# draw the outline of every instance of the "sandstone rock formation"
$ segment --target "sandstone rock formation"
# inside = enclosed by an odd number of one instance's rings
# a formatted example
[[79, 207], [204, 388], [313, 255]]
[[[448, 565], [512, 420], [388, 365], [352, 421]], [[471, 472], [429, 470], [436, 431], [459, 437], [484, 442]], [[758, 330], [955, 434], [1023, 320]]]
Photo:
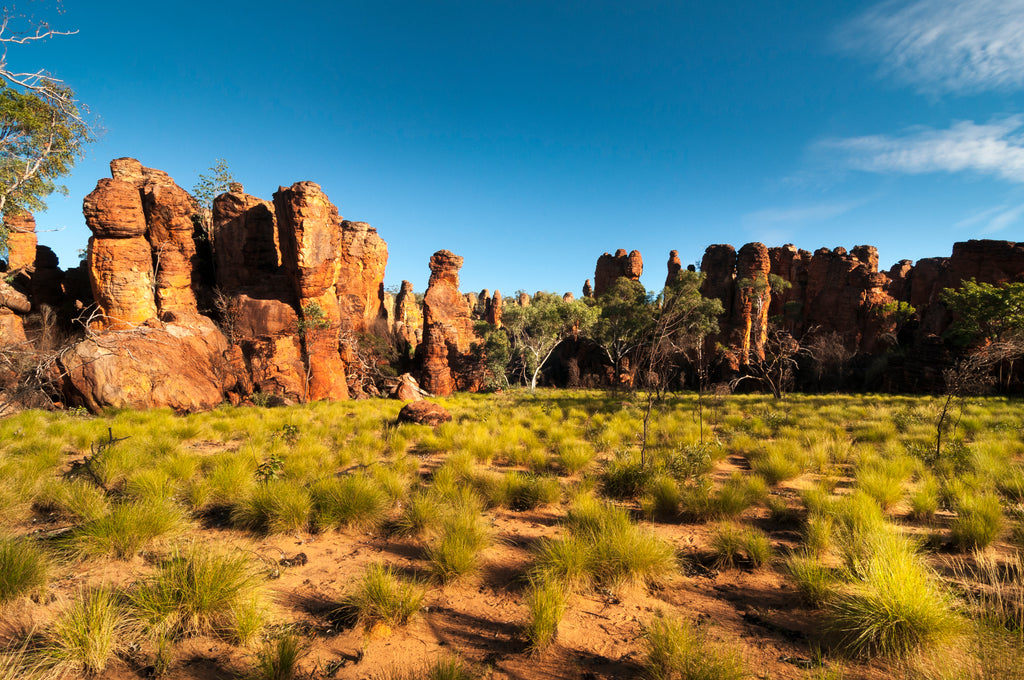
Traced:
[[412, 282], [402, 280], [400, 291], [395, 301], [395, 307], [393, 328], [395, 333], [404, 343], [404, 350], [406, 354], [410, 353], [419, 345], [423, 338], [423, 315], [422, 308], [415, 298]]
[[474, 337], [469, 305], [459, 291], [459, 271], [464, 259], [446, 250], [440, 250], [432, 256], [429, 263], [431, 274], [423, 302], [424, 326], [423, 341], [417, 354], [422, 357], [422, 385], [427, 391], [440, 396], [449, 395], [455, 388], [455, 382], [450, 369], [451, 359], [468, 354], [471, 342]]
[[365, 222], [353, 222], [345, 220], [341, 222], [341, 250], [336, 291], [343, 325], [347, 330], [358, 332], [370, 331], [378, 321], [386, 318], [383, 308], [384, 293], [383, 284], [388, 256], [387, 245], [374, 228]]
[[93, 297], [98, 307], [99, 316], [95, 324], [96, 329], [108, 328], [113, 330], [130, 328], [158, 316], [154, 292], [156, 283], [153, 268], [152, 249], [145, 237], [146, 227], [140, 192], [135, 185], [116, 179], [101, 179], [92, 193], [85, 197], [83, 207], [86, 223], [93, 233], [89, 243], [87, 260]]
[[763, 360], [768, 327], [768, 314], [771, 296], [771, 288], [769, 280], [770, 268], [770, 260], [767, 247], [760, 243], [748, 243], [741, 248], [737, 256], [736, 267], [736, 278], [733, 326], [739, 330], [740, 364], [745, 366], [752, 360]]
[[669, 259], [667, 265], [668, 272], [666, 277], [665, 286], [667, 287], [679, 279], [680, 273], [682, 270], [682, 264], [677, 250], [670, 250]]
[[338, 348], [341, 317], [336, 288], [340, 258], [341, 232], [338, 211], [316, 183], [298, 182], [287, 188], [282, 187], [273, 195], [279, 233], [283, 265], [290, 277], [299, 301], [300, 328], [309, 376], [306, 398], [311, 400], [348, 398], [348, 391], [344, 365]]
[[634, 281], [638, 281], [643, 271], [643, 262], [640, 252], [635, 250], [628, 253], [623, 249], [618, 249], [613, 256], [606, 252], [599, 257], [596, 265], [593, 290], [594, 296], [599, 296], [605, 292], [617, 278], [624, 277]]
[[493, 295], [488, 299], [488, 303], [486, 309], [485, 319], [488, 323], [497, 328], [502, 328], [502, 315], [503, 301], [500, 291], [495, 290]]
[[5, 215], [3, 219], [5, 224], [9, 230], [8, 239], [7, 270], [12, 271], [34, 267], [38, 242], [36, 231], [36, 223], [33, 215], [24, 211], [18, 213]]

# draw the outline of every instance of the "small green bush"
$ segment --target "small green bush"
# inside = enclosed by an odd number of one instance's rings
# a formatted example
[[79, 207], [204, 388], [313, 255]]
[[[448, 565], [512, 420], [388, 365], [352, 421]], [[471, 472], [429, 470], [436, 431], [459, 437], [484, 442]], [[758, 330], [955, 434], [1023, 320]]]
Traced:
[[250, 680], [292, 680], [298, 676], [299, 670], [299, 663], [309, 652], [309, 643], [302, 637], [294, 633], [288, 632], [264, 642], [257, 652], [254, 668], [249, 676]]
[[761, 531], [753, 527], [742, 527], [732, 522], [725, 522], [716, 526], [711, 536], [711, 549], [715, 559], [715, 564], [721, 568], [730, 568], [735, 567], [738, 560], [745, 559], [754, 567], [761, 567], [770, 560], [772, 552], [768, 537]]
[[315, 510], [316, 524], [320, 529], [354, 526], [369, 528], [380, 526], [384, 522], [389, 505], [389, 497], [375, 480], [365, 475], [357, 474], [343, 477], [339, 479], [333, 477], [321, 480], [314, 484], [311, 490]]
[[895, 658], [901, 657], [917, 649], [947, 639], [959, 630], [959, 620], [953, 612], [949, 596], [939, 585], [910, 542], [892, 532], [879, 532], [865, 538], [866, 550], [851, 572], [852, 583], [843, 588], [838, 588], [828, 604], [830, 626], [854, 653], [876, 653]]
[[547, 648], [556, 638], [558, 626], [564, 614], [566, 606], [565, 594], [562, 585], [555, 580], [532, 582], [526, 599], [530, 614], [530, 619], [525, 628], [525, 632], [530, 648], [535, 652], [540, 652]]
[[126, 620], [112, 591], [105, 589], [96, 589], [87, 592], [60, 613], [45, 635], [44, 648], [40, 651], [45, 665], [55, 677], [71, 675], [85, 676], [99, 674], [125, 645]]
[[795, 553], [788, 558], [785, 563], [785, 569], [793, 580], [804, 600], [812, 606], [819, 606], [828, 601], [834, 589], [837, 580], [833, 570], [825, 566], [814, 555]]
[[390, 566], [375, 563], [368, 566], [352, 592], [345, 598], [339, 611], [342, 616], [360, 622], [368, 628], [377, 623], [383, 623], [390, 627], [404, 625], [419, 611], [425, 592], [419, 585], [401, 579]]
[[25, 539], [7, 538], [0, 538], [0, 605], [22, 595], [31, 593], [44, 587], [48, 581], [49, 563], [43, 551], [35, 544]]
[[434, 573], [441, 581], [446, 583], [475, 572], [482, 563], [482, 550], [488, 546], [491, 540], [490, 531], [479, 516], [474, 513], [461, 513], [445, 519], [443, 523], [440, 535], [427, 549], [426, 556]]
[[287, 533], [306, 530], [309, 525], [313, 504], [308, 492], [295, 482], [283, 480], [273, 480], [254, 486], [247, 495], [231, 508], [230, 516], [232, 524], [238, 527], [262, 533]]
[[737, 654], [712, 645], [687, 622], [658, 615], [647, 626], [644, 633], [646, 652], [644, 667], [647, 676], [653, 680], [741, 680], [748, 675], [745, 665]]
[[968, 550], [985, 548], [997, 539], [1004, 525], [1004, 518], [999, 497], [992, 494], [963, 498], [957, 509], [957, 515], [951, 525], [951, 532], [954, 543], [962, 550]]
[[170, 637], [190, 637], [195, 635], [213, 633], [222, 635], [234, 633], [239, 613], [250, 610], [253, 597], [259, 594], [259, 578], [245, 554], [224, 552], [205, 546], [193, 545], [183, 552], [177, 551], [159, 565], [157, 574], [141, 583], [129, 594], [129, 601], [134, 614], [151, 632], [167, 631]]
[[170, 501], [154, 502], [132, 501], [114, 506], [109, 513], [81, 526], [71, 533], [67, 543], [71, 550], [80, 557], [94, 557], [109, 556], [119, 559], [129, 559], [158, 539], [170, 535], [180, 535], [189, 524], [180, 508]]

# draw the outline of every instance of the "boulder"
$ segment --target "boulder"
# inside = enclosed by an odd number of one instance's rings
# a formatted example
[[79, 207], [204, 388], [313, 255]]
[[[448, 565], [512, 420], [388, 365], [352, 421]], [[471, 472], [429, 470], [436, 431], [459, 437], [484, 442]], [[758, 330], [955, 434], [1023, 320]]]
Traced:
[[452, 420], [452, 415], [443, 406], [424, 400], [407, 403], [399, 413], [397, 422], [429, 425], [433, 427]]
[[106, 331], [92, 336], [58, 356], [59, 368], [64, 378], [64, 392], [70, 404], [84, 406], [94, 413], [106, 407], [135, 409], [166, 407], [185, 412], [210, 409], [222, 402], [226, 391], [233, 388], [237, 379], [226, 355], [227, 341], [217, 328], [204, 317], [197, 317], [185, 323], [164, 324], [154, 319], [129, 331]]
[[422, 390], [413, 376], [409, 373], [405, 373], [398, 378], [398, 382], [390, 392], [390, 398], [406, 401], [419, 401], [429, 394]]

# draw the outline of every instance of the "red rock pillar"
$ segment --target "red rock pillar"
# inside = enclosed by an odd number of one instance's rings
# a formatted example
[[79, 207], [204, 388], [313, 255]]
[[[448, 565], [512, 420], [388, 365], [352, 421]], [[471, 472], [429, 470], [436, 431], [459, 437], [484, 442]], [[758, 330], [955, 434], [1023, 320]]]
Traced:
[[156, 282], [156, 304], [162, 319], [169, 314], [179, 318], [198, 315], [195, 293], [193, 289], [193, 272], [195, 268], [196, 249], [193, 237], [194, 225], [192, 217], [196, 210], [188, 193], [176, 185], [147, 184], [142, 191], [142, 204], [148, 227], [148, 237], [152, 248]]
[[100, 179], [95, 190], [83, 200], [83, 211], [87, 225], [94, 233], [89, 242], [87, 263], [94, 299], [102, 316], [97, 323], [101, 328], [122, 329], [132, 327], [158, 315], [154, 297], [154, 275], [150, 243], [145, 239], [146, 223], [139, 192], [133, 184], [114, 179]]
[[761, 243], [749, 243], [741, 248], [737, 256], [736, 274], [737, 280], [737, 310], [739, 314], [740, 342], [740, 363], [746, 366], [753, 358], [759, 361], [764, 360], [764, 348], [767, 338], [768, 317], [771, 298], [769, 279], [771, 264], [767, 247]]
[[340, 312], [335, 285], [337, 281], [341, 240], [340, 221], [337, 210], [317, 184], [310, 182], [299, 182], [288, 188], [281, 187], [274, 197], [283, 263], [291, 278], [299, 299], [300, 321], [309, 376], [306, 398], [310, 400], [327, 399], [347, 399], [348, 393], [344, 364], [339, 351]]

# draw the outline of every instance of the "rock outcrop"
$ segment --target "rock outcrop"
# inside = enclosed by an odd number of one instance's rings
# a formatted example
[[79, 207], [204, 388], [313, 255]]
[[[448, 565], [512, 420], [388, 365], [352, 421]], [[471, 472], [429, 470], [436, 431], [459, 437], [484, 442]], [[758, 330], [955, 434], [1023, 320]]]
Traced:
[[180, 412], [207, 410], [222, 402], [226, 392], [234, 388], [237, 378], [227, 356], [227, 341], [208, 318], [196, 316], [186, 322], [165, 324], [154, 318], [130, 330], [108, 331], [86, 339], [59, 356], [59, 366], [69, 404], [84, 406], [94, 412], [106, 407], [150, 408], [170, 407]]
[[459, 291], [459, 272], [464, 259], [446, 250], [440, 250], [432, 256], [429, 263], [431, 274], [423, 302], [424, 329], [423, 341], [417, 354], [422, 357], [422, 376], [421, 383], [427, 391], [440, 396], [448, 395], [455, 389], [456, 381], [451, 372], [451, 362], [468, 354], [474, 337], [469, 304]]
[[423, 309], [416, 299], [412, 283], [403, 280], [398, 294], [395, 301], [395, 307], [393, 329], [396, 336], [401, 339], [404, 345], [402, 349], [404, 354], [411, 354], [423, 339]]
[[485, 321], [496, 328], [502, 328], [503, 303], [503, 299], [499, 290], [495, 290], [493, 295], [488, 297], [484, 317]]
[[300, 330], [309, 376], [306, 398], [311, 400], [348, 398], [348, 390], [343, 361], [338, 348], [341, 316], [336, 287], [340, 262], [341, 231], [338, 211], [316, 183], [298, 182], [287, 188], [282, 187], [273, 195], [280, 240], [282, 259], [299, 301]]
[[155, 293], [156, 283], [153, 268], [152, 246], [145, 237], [146, 225], [139, 189], [133, 184], [121, 180], [104, 178], [99, 181], [95, 190], [85, 197], [83, 207], [86, 224], [94, 233], [89, 242], [87, 260], [93, 297], [98, 308], [98, 316], [93, 325], [97, 330], [108, 329], [115, 330], [131, 328], [157, 316]]
[[374, 228], [365, 222], [353, 222], [345, 220], [341, 222], [341, 255], [336, 289], [343, 327], [354, 332], [365, 332], [372, 329], [378, 321], [386, 319], [383, 307], [384, 293], [383, 283], [388, 256], [387, 245]]
[[406, 404], [400, 411], [398, 417], [398, 422], [403, 423], [423, 424], [433, 427], [452, 420], [452, 415], [443, 407], [430, 401], [420, 400]]
[[643, 263], [641, 254], [636, 249], [628, 253], [623, 249], [619, 249], [612, 255], [606, 252], [599, 257], [596, 265], [593, 290], [593, 296], [599, 296], [606, 292], [616, 279], [623, 277], [634, 281], [638, 281], [643, 271]]

